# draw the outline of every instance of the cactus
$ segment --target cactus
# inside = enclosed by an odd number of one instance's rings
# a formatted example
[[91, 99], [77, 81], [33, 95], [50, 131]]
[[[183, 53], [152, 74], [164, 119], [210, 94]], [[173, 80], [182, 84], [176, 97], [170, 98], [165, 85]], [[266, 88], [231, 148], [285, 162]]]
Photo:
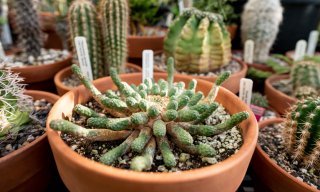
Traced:
[[166, 57], [173, 57], [175, 61], [175, 66], [176, 70], [197, 73], [205, 73], [226, 65], [231, 61], [231, 43], [230, 36], [225, 27], [223, 22], [223, 18], [221, 15], [207, 12], [202, 12], [194, 8], [188, 8], [183, 11], [182, 15], [175, 20], [169, 28], [168, 36], [164, 39], [164, 49]]
[[251, 100], [251, 104], [262, 108], [267, 109], [269, 108], [269, 103], [266, 97], [267, 96], [264, 96], [259, 93], [252, 93]]
[[23, 47], [25, 52], [29, 55], [33, 55], [36, 59], [41, 53], [41, 36], [40, 25], [38, 19], [38, 15], [36, 11], [33, 6], [32, 0], [15, 0], [14, 5], [16, 13], [16, 17], [17, 31], [19, 35], [18, 37]]
[[320, 107], [320, 97], [309, 97], [305, 99], [298, 100], [296, 104], [291, 107], [286, 119], [282, 133], [283, 137], [283, 142], [287, 149], [287, 153], [291, 155], [293, 159], [297, 160], [307, 167], [318, 167], [319, 163], [320, 145], [320, 131], [319, 127]]
[[23, 94], [25, 85], [19, 83], [24, 80], [15, 73], [13, 73], [8, 69], [2, 69], [6, 63], [1, 63], [0, 66], [0, 141], [6, 138], [7, 135], [11, 133], [15, 133], [20, 130], [21, 126], [31, 121], [29, 117], [30, 109], [31, 111], [30, 105], [32, 101], [31, 97]]
[[268, 59], [270, 50], [276, 38], [277, 34], [279, 30], [279, 26], [282, 20], [282, 16], [283, 8], [281, 7], [280, 0], [249, 0], [244, 7], [244, 10], [241, 17], [242, 23], [241, 28], [241, 32], [242, 44], [247, 40], [253, 40], [255, 44], [254, 54], [254, 58], [253, 62], [260, 63], [264, 63], [264, 61]]
[[102, 48], [100, 34], [101, 36], [100, 30], [98, 24], [98, 17], [94, 5], [88, 0], [80, 0], [76, 1], [70, 6], [68, 16], [70, 29], [71, 39], [72, 37], [73, 51], [76, 56], [76, 49], [75, 45], [74, 38], [78, 36], [84, 36], [87, 42], [88, 50], [92, 71], [93, 77], [95, 79], [102, 77], [104, 73], [103, 67], [103, 63]]
[[100, 4], [101, 15], [102, 25], [103, 41], [104, 45], [104, 58], [106, 62], [105, 68], [107, 72], [112, 66], [116, 69], [119, 74], [124, 73], [127, 53], [127, 49], [126, 38], [128, 30], [127, 28], [128, 24], [128, 15], [129, 9], [126, 0], [102, 0]]
[[215, 126], [199, 125], [218, 108], [218, 103], [214, 102], [216, 96], [220, 85], [230, 76], [230, 72], [226, 72], [219, 77], [207, 97], [203, 99], [203, 94], [200, 92], [195, 93], [196, 80], [192, 80], [186, 90], [183, 81], [173, 85], [173, 59], [169, 57], [168, 81], [161, 79], [156, 83], [151, 79], [147, 79], [135, 89], [130, 86], [119, 78], [114, 68], [110, 69], [111, 77], [121, 94], [121, 98], [117, 97], [108, 90], [106, 94], [112, 97], [103, 96], [82, 73], [78, 66], [73, 64], [72, 69], [92, 95], [97, 102], [109, 113], [116, 118], [99, 117], [96, 113], [79, 104], [75, 108], [76, 112], [89, 118], [86, 123], [94, 129], [85, 129], [66, 120], [54, 120], [50, 122], [50, 127], [55, 130], [64, 131], [71, 135], [94, 141], [109, 141], [113, 140], [126, 139], [122, 144], [106, 153], [101, 157], [100, 162], [107, 165], [111, 165], [118, 157], [125, 154], [131, 149], [142, 154], [132, 160], [131, 169], [136, 171], [149, 170], [151, 166], [155, 152], [156, 144], [162, 153], [165, 165], [170, 168], [176, 166], [176, 160], [171, 150], [168, 135], [170, 135], [174, 143], [186, 152], [196, 155], [211, 157], [215, 156], [215, 150], [206, 144], [194, 145], [192, 135], [201, 135], [208, 136], [221, 133], [231, 128], [240, 123], [249, 117], [248, 112], [240, 112], [233, 115], [230, 119], [223, 123]]

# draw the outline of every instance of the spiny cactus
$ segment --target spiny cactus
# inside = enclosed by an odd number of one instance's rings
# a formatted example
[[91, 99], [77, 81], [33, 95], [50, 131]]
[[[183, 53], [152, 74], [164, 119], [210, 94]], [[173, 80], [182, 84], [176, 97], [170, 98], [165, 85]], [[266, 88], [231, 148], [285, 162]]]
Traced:
[[295, 105], [291, 107], [286, 119], [283, 131], [283, 143], [286, 147], [289, 154], [291, 154], [294, 159], [300, 161], [307, 167], [319, 167], [320, 143], [320, 130], [319, 126], [320, 116], [320, 97], [309, 97], [302, 100], [298, 100]]
[[267, 109], [269, 108], [269, 103], [266, 97], [259, 93], [252, 93], [251, 100], [251, 104], [262, 108]]
[[206, 12], [202, 12], [194, 8], [188, 8], [183, 11], [182, 15], [175, 20], [169, 28], [168, 36], [164, 39], [164, 50], [167, 58], [170, 57], [174, 57], [176, 70], [197, 73], [203, 73], [211, 71], [229, 63], [231, 58], [231, 42], [230, 35], [227, 31], [224, 25], [222, 16], [218, 14]]
[[142, 152], [141, 156], [136, 157], [132, 160], [131, 169], [136, 171], [149, 170], [153, 161], [156, 147], [157, 145], [163, 156], [163, 160], [166, 166], [171, 168], [176, 166], [175, 158], [170, 148], [168, 137], [169, 134], [176, 146], [189, 153], [209, 157], [215, 156], [215, 150], [206, 144], [194, 145], [192, 135], [201, 135], [208, 136], [221, 133], [231, 128], [240, 123], [249, 117], [248, 112], [241, 112], [233, 115], [230, 119], [223, 123], [215, 126], [204, 125], [200, 124], [218, 108], [218, 103], [214, 102], [216, 96], [220, 85], [230, 76], [230, 72], [226, 72], [220, 75], [205, 99], [202, 92], [195, 92], [197, 81], [192, 79], [185, 91], [185, 82], [179, 82], [173, 85], [173, 58], [168, 58], [168, 77], [167, 81], [160, 78], [156, 84], [153, 79], [147, 78], [138, 87], [122, 82], [114, 68], [109, 69], [111, 77], [121, 94], [119, 98], [113, 91], [108, 90], [105, 96], [95, 88], [76, 65], [72, 65], [72, 70], [90, 92], [96, 101], [109, 113], [116, 118], [112, 118], [100, 117], [96, 112], [80, 104], [76, 105], [75, 111], [81, 115], [88, 117], [87, 124], [95, 129], [85, 129], [66, 120], [54, 120], [50, 122], [50, 127], [55, 130], [64, 131], [74, 136], [93, 141], [109, 141], [122, 139], [126, 139], [122, 144], [106, 153], [101, 157], [100, 162], [107, 165], [111, 165], [118, 157], [125, 154], [131, 149], [137, 152]]
[[260, 63], [264, 63], [264, 61], [268, 59], [270, 50], [276, 38], [277, 34], [279, 30], [279, 26], [282, 20], [282, 16], [283, 8], [281, 7], [280, 0], [249, 0], [244, 7], [244, 10], [241, 17], [242, 23], [241, 28], [241, 32], [242, 44], [247, 40], [253, 40], [255, 44], [254, 54], [254, 58], [253, 62]]
[[319, 75], [320, 75], [319, 64], [313, 61], [309, 60], [304, 60], [294, 63], [294, 64], [291, 69], [290, 77], [293, 85], [294, 97], [299, 98], [301, 98], [307, 96], [317, 95], [318, 92], [320, 88], [320, 84]]
[[16, 13], [16, 19], [17, 29], [19, 36], [18, 35], [19, 40], [22, 44], [23, 48], [28, 55], [33, 55], [36, 59], [41, 53], [41, 36], [40, 25], [38, 19], [38, 15], [36, 11], [33, 6], [32, 0], [15, 0], [14, 5]]
[[92, 70], [93, 78], [96, 79], [104, 76], [102, 49], [101, 39], [100, 37], [101, 33], [98, 24], [98, 18], [96, 10], [93, 4], [88, 0], [77, 0], [70, 6], [68, 16], [74, 54], [76, 54], [76, 49], [75, 45], [74, 38], [78, 36], [84, 36], [87, 42], [88, 50]]
[[31, 97], [23, 94], [25, 85], [19, 83], [24, 80], [15, 73], [13, 73], [8, 69], [2, 69], [6, 63], [1, 63], [0, 66], [0, 141], [4, 139], [8, 133], [14, 133], [18, 131], [22, 125], [31, 121], [29, 117], [30, 110], [30, 105], [32, 102]]
[[127, 53], [127, 43], [126, 39], [128, 30], [127, 25], [128, 27], [128, 19], [129, 9], [126, 0], [102, 0], [100, 4], [101, 15], [102, 25], [103, 41], [104, 45], [104, 58], [107, 64], [107, 72], [112, 66], [116, 69], [118, 73], [124, 73]]

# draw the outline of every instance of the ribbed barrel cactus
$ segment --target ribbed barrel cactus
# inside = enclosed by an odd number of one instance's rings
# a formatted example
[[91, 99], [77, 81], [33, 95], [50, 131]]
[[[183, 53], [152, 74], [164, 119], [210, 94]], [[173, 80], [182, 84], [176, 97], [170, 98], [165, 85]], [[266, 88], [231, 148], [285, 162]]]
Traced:
[[259, 93], [252, 93], [251, 100], [251, 104], [262, 108], [267, 109], [269, 108], [269, 103], [266, 97]]
[[287, 115], [286, 121], [283, 130], [283, 134], [284, 144], [287, 148], [288, 153], [295, 159], [302, 162], [305, 166], [310, 167], [319, 167], [320, 143], [320, 126], [319, 128], [320, 120], [320, 97], [310, 97], [298, 101], [295, 105], [291, 107], [289, 112]]
[[164, 39], [164, 49], [166, 57], [173, 57], [175, 61], [175, 67], [177, 70], [195, 73], [205, 73], [211, 71], [229, 63], [231, 59], [231, 42], [230, 35], [226, 29], [224, 24], [222, 15], [200, 11], [194, 8], [186, 8], [183, 12], [172, 24], [169, 28], [168, 36]]
[[129, 86], [126, 82], [122, 82], [114, 68], [110, 69], [111, 78], [121, 93], [121, 97], [119, 97], [111, 90], [108, 89], [105, 96], [95, 88], [77, 66], [73, 64], [72, 69], [75, 74], [82, 82], [97, 102], [109, 113], [116, 118], [108, 118], [99, 116], [95, 111], [80, 104], [75, 106], [75, 111], [83, 116], [88, 117], [87, 124], [94, 129], [87, 129], [72, 123], [66, 120], [54, 120], [50, 122], [50, 127], [55, 130], [64, 131], [74, 136], [93, 141], [109, 141], [122, 139], [126, 139], [122, 144], [106, 153], [100, 158], [100, 162], [107, 165], [111, 165], [118, 157], [125, 154], [131, 149], [137, 152], [141, 152], [141, 156], [136, 157], [132, 160], [131, 169], [136, 171], [149, 170], [153, 161], [156, 145], [163, 155], [163, 160], [166, 166], [171, 168], [176, 166], [175, 158], [170, 148], [168, 138], [168, 134], [177, 146], [188, 153], [210, 157], [215, 156], [215, 150], [206, 144], [194, 145], [192, 135], [202, 135], [207, 136], [218, 134], [231, 128], [249, 117], [248, 112], [240, 112], [233, 115], [230, 119], [223, 123], [218, 125], [212, 126], [200, 124], [218, 108], [218, 103], [214, 102], [216, 96], [220, 85], [230, 76], [230, 72], [226, 72], [218, 78], [207, 97], [205, 99], [202, 92], [195, 92], [197, 81], [192, 79], [185, 90], [185, 82], [179, 82], [173, 85], [173, 58], [169, 58], [168, 63], [168, 77], [167, 81], [160, 78], [156, 84], [153, 79], [147, 78], [137, 87], [133, 84]]
[[23, 94], [24, 90], [24, 85], [19, 83], [24, 80], [17, 75], [19, 74], [13, 73], [7, 69], [3, 69], [5, 63], [1, 63], [0, 66], [0, 141], [6, 138], [9, 133], [15, 133], [20, 130], [21, 126], [31, 121], [29, 117], [32, 101], [31, 97]]
[[291, 69], [290, 77], [293, 85], [294, 97], [299, 98], [301, 98], [309, 96], [317, 95], [320, 88], [320, 81], [319, 77], [320, 73], [319, 64], [311, 60], [302, 60], [304, 61], [299, 61], [293, 64], [292, 68]]

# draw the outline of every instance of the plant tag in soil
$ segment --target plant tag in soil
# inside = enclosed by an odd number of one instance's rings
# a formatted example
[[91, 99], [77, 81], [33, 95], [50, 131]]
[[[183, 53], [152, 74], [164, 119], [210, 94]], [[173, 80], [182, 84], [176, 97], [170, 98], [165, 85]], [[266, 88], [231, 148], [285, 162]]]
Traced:
[[314, 54], [317, 44], [319, 36], [319, 31], [315, 30], [313, 30], [312, 32], [311, 30], [308, 41], [306, 56], [307, 55], [311, 57], [315, 55]]
[[179, 10], [180, 15], [181, 15], [184, 9], [184, 1], [182, 0], [180, 0], [178, 4]]
[[143, 56], [142, 60], [143, 58], [142, 69], [143, 69], [142, 82], [144, 82], [145, 78], [153, 78], [153, 54], [154, 56], [153, 50], [144, 50], [143, 52]]
[[305, 54], [307, 42], [304, 40], [299, 40], [296, 44], [294, 57], [294, 61], [298, 61], [302, 59]]
[[244, 61], [247, 63], [253, 63], [254, 47], [254, 41], [252, 40], [246, 40], [244, 48]]
[[5, 60], [6, 58], [5, 52], [3, 48], [1, 41], [0, 44], [0, 59]]
[[241, 78], [240, 83], [239, 98], [242, 99], [250, 108], [251, 100], [252, 91], [253, 81], [251, 79], [243, 78]]
[[91, 65], [89, 57], [87, 44], [86, 39], [86, 38], [82, 36], [79, 36], [75, 37], [75, 43], [78, 59], [80, 67], [83, 73], [88, 77], [90, 81], [93, 81], [93, 77]]
[[263, 115], [265, 110], [266, 109], [257, 106], [251, 105], [250, 106], [250, 107], [255, 116], [257, 120], [258, 122]]

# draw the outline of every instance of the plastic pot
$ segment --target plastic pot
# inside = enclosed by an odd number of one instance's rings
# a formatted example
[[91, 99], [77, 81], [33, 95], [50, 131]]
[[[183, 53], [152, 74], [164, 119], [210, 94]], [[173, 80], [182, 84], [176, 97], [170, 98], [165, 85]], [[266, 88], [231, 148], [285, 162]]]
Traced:
[[[8, 155], [0, 158], [0, 171], [1, 169], [0, 181], [1, 191], [29, 191], [38, 192], [45, 191], [53, 177], [57, 175], [57, 171], [53, 156], [49, 144], [47, 137], [47, 133], [46, 133], [28, 145], [11, 153]], [[24, 94], [32, 96], [34, 100], [46, 99], [47, 102], [54, 104], [60, 97], [54, 94], [41, 91], [26, 90]]]

